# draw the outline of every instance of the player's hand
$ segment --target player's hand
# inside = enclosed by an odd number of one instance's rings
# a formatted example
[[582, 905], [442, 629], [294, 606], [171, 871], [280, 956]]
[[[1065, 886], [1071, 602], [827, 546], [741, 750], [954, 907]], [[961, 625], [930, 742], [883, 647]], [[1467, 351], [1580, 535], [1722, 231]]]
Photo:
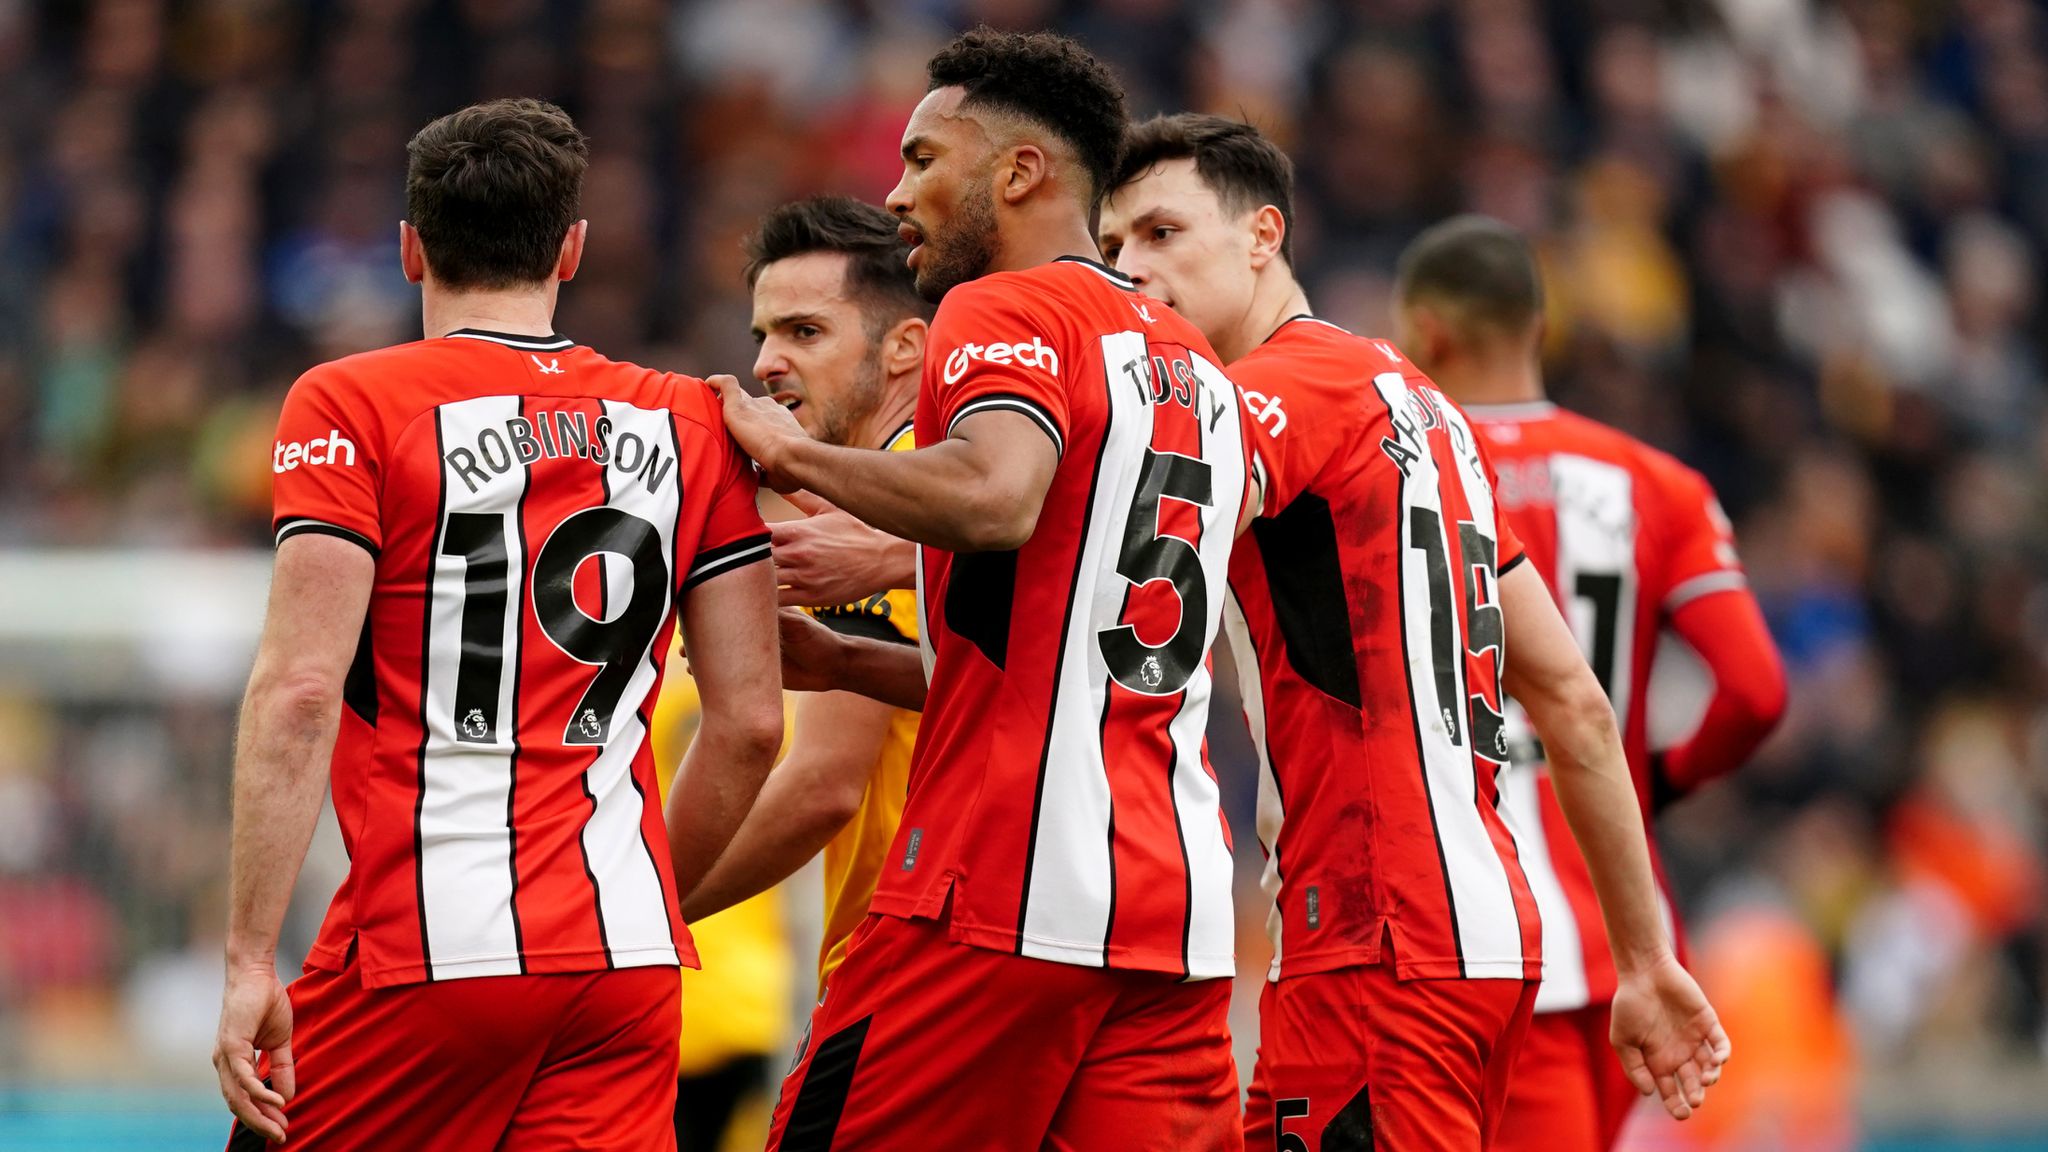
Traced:
[[[286, 990], [272, 968], [230, 970], [225, 990], [213, 1062], [217, 1070], [222, 1095], [230, 1110], [245, 1126], [275, 1143], [285, 1142], [287, 1123], [284, 1107], [295, 1094], [295, 1071], [291, 1049], [292, 1009]], [[271, 1084], [267, 1087], [256, 1073], [257, 1052], [269, 1055]]]
[[839, 636], [807, 613], [795, 608], [782, 608], [778, 614], [781, 647], [783, 688], [789, 691], [831, 691], [839, 688], [838, 673], [841, 640]]
[[729, 431], [740, 446], [760, 467], [765, 481], [776, 491], [786, 493], [801, 486], [781, 473], [781, 469], [788, 445], [810, 439], [791, 412], [775, 401], [747, 393], [733, 376], [721, 374], [709, 377], [707, 381], [721, 396], [724, 420]]
[[1701, 989], [1675, 958], [1666, 956], [1661, 962], [1639, 971], [1622, 974], [1611, 1008], [1610, 1039], [1629, 1078], [1642, 1096], [1658, 1095], [1670, 1116], [1682, 1121], [1703, 1104], [1707, 1088], [1717, 1082], [1731, 1051], [1730, 1041]]
[[801, 518], [769, 524], [781, 605], [827, 607], [852, 603], [909, 583], [906, 572], [914, 579], [915, 545], [868, 526], [857, 518], [806, 492], [789, 493], [790, 501], [808, 515]]

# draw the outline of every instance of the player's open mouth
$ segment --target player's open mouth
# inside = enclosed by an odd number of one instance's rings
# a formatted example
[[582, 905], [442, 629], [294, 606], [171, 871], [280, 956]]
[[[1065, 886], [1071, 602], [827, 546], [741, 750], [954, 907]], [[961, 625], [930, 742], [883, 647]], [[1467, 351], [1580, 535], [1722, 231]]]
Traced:
[[906, 257], [906, 265], [913, 270], [917, 268], [924, 244], [924, 236], [921, 230], [908, 223], [904, 223], [899, 226], [899, 237], [905, 244], [910, 245], [910, 251]]
[[792, 412], [802, 404], [801, 398], [793, 394], [783, 392], [779, 392], [771, 395], [770, 399]]

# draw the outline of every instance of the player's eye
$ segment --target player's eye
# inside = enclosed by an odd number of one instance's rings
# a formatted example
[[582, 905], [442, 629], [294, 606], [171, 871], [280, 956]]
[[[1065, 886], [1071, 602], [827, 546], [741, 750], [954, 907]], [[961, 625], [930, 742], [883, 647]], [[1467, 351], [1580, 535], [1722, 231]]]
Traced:
[[1113, 266], [1115, 265], [1119, 257], [1121, 249], [1121, 245], [1116, 245], [1105, 248], [1104, 254], [1106, 262]]
[[912, 162], [919, 171], [924, 171], [928, 169], [933, 161], [933, 157], [926, 155], [919, 155]]
[[1172, 235], [1178, 232], [1178, 228], [1171, 226], [1160, 225], [1153, 228], [1152, 237], [1155, 242], [1164, 242]]
[[795, 327], [794, 334], [799, 340], [809, 340], [821, 335], [821, 330], [815, 325], [804, 324]]

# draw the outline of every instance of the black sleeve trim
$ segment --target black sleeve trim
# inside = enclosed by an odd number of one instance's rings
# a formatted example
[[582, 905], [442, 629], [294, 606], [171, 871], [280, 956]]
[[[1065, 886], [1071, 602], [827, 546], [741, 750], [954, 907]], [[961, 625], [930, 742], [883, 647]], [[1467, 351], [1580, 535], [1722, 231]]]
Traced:
[[1027, 397], [1009, 393], [996, 393], [974, 398], [955, 413], [948, 425], [947, 434], [951, 435], [963, 419], [980, 411], [997, 410], [1015, 411], [1028, 417], [1038, 424], [1052, 441], [1058, 454], [1064, 456], [1064, 440], [1058, 424], [1047, 409]]
[[1526, 551], [1521, 553], [1504, 565], [1498, 569], [1497, 576], [1506, 574], [1528, 559], [1528, 555]]
[[842, 609], [812, 610], [810, 614], [820, 623], [836, 633], [850, 637], [904, 644], [914, 644], [913, 640], [902, 633], [889, 619], [877, 616], [865, 610], [864, 605], [855, 604]]
[[771, 558], [771, 536], [765, 532], [700, 552], [681, 586], [685, 591], [711, 577]]
[[286, 520], [276, 531], [275, 543], [281, 545], [285, 540], [297, 535], [314, 534], [336, 537], [356, 544], [368, 552], [374, 559], [380, 555], [380, 550], [367, 536], [347, 528], [321, 521], [304, 518]]

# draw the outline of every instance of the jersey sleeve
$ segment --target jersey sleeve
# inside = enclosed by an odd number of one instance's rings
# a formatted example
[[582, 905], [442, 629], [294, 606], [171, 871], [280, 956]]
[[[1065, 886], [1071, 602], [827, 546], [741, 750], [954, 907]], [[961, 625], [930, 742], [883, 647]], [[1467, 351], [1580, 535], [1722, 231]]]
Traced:
[[1667, 563], [1665, 587], [1661, 610], [1667, 617], [1694, 600], [1716, 592], [1746, 588], [1746, 580], [1735, 549], [1732, 525], [1704, 478], [1672, 461], [1663, 463], [1658, 510], [1653, 522], [1660, 526]]
[[728, 436], [723, 436], [720, 466], [697, 552], [681, 584], [684, 590], [713, 577], [770, 558], [770, 537], [757, 505], [758, 478], [752, 461]]
[[1065, 327], [1040, 298], [1025, 294], [1018, 285], [998, 278], [992, 282], [970, 282], [951, 291], [942, 304], [931, 328], [929, 357], [939, 366], [935, 394], [944, 431], [950, 437], [959, 422], [980, 411], [1009, 411], [1023, 414], [1040, 426], [1063, 456], [1069, 425], [1067, 373], [1081, 371], [1081, 364], [1062, 362], [1079, 356], [1064, 335]]
[[306, 533], [331, 535], [354, 542], [376, 556], [383, 544], [380, 505], [382, 454], [378, 423], [365, 397], [352, 397], [345, 378], [318, 367], [297, 380], [285, 398], [273, 447], [273, 529], [276, 543]]

